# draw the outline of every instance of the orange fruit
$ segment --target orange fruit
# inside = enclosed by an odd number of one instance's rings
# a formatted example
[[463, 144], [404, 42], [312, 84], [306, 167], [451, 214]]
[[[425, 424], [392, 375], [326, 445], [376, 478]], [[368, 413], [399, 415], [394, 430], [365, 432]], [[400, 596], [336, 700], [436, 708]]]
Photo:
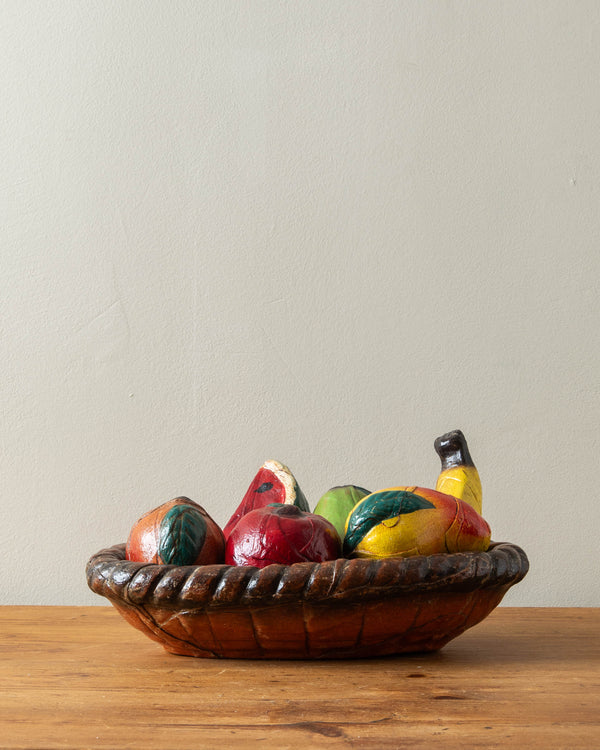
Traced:
[[186, 497], [179, 497], [165, 503], [142, 516], [132, 528], [126, 546], [126, 559], [139, 562], [180, 565], [201, 565], [222, 563], [224, 558], [225, 540], [221, 529], [201, 506]]

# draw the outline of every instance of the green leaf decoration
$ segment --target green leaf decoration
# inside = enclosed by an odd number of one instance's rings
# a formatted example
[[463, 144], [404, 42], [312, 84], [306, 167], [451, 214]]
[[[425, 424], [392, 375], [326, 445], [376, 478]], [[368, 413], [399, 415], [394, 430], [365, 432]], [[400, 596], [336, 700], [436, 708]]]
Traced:
[[305, 496], [303, 492], [300, 488], [296, 482], [294, 486], [296, 493], [296, 497], [294, 503], [299, 509], [305, 512], [310, 512], [310, 508]]
[[207, 531], [206, 521], [202, 514], [194, 507], [186, 505], [176, 505], [167, 512], [160, 525], [159, 535], [158, 554], [164, 564], [187, 565], [194, 563], [204, 543]]
[[419, 510], [436, 508], [431, 502], [420, 496], [405, 490], [388, 490], [374, 493], [352, 511], [348, 521], [348, 526], [344, 541], [344, 553], [351, 553], [363, 538], [374, 526], [387, 519], [414, 512]]

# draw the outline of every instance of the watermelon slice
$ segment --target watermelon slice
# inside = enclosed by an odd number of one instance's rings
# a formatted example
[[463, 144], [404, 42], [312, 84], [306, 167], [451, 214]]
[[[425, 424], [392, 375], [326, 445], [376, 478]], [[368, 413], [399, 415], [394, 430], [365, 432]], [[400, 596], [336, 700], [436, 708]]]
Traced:
[[289, 468], [275, 460], [268, 460], [261, 467], [251, 483], [240, 504], [223, 529], [226, 540], [237, 523], [244, 515], [257, 508], [261, 508], [273, 503], [280, 503], [294, 505], [304, 512], [309, 512], [309, 507], [305, 497]]

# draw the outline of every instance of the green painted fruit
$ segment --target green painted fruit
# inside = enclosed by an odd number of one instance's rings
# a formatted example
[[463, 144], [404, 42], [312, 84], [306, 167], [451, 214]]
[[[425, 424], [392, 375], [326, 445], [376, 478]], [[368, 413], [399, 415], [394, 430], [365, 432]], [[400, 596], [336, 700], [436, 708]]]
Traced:
[[358, 502], [371, 493], [366, 489], [352, 485], [346, 485], [332, 488], [321, 497], [315, 508], [314, 513], [323, 517], [331, 522], [335, 527], [342, 540], [345, 534], [345, 526], [348, 516]]

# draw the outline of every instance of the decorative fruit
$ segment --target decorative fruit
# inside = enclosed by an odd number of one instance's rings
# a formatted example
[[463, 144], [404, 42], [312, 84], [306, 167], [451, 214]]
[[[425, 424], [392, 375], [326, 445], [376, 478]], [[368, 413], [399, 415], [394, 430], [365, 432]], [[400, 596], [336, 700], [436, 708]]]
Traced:
[[304, 511], [309, 511], [309, 507], [305, 497], [290, 470], [278, 461], [270, 460], [264, 463], [257, 473], [245, 494], [240, 504], [223, 529], [226, 540], [228, 538], [233, 528], [242, 517], [254, 509], [264, 507], [272, 503], [279, 503], [295, 505]]
[[354, 507], [361, 499], [371, 493], [366, 489], [352, 485], [346, 485], [333, 487], [322, 496], [314, 509], [314, 513], [322, 516], [331, 522], [335, 527], [341, 539], [343, 539], [345, 532], [345, 524], [349, 514]]
[[366, 497], [357, 504], [348, 518], [344, 543], [344, 552], [347, 556], [378, 558], [472, 551], [484, 551], [489, 547], [491, 532], [487, 522], [466, 502], [434, 490], [417, 487], [395, 487], [376, 492]]
[[181, 565], [198, 565], [222, 563], [224, 558], [225, 539], [220, 528], [200, 505], [185, 497], [179, 497], [165, 503], [142, 516], [131, 530], [126, 547], [126, 559], [139, 562]]
[[459, 430], [454, 430], [437, 438], [433, 444], [441, 460], [441, 472], [436, 483], [436, 491], [451, 495], [468, 503], [481, 515], [482, 509], [482, 488], [479, 473], [473, 462], [463, 433]]
[[232, 531], [226, 543], [225, 562], [230, 565], [264, 567], [273, 563], [288, 565], [298, 562], [319, 562], [341, 557], [341, 540], [333, 525], [321, 516], [306, 512], [293, 505], [276, 503], [265, 507], [255, 509], [243, 516]]

